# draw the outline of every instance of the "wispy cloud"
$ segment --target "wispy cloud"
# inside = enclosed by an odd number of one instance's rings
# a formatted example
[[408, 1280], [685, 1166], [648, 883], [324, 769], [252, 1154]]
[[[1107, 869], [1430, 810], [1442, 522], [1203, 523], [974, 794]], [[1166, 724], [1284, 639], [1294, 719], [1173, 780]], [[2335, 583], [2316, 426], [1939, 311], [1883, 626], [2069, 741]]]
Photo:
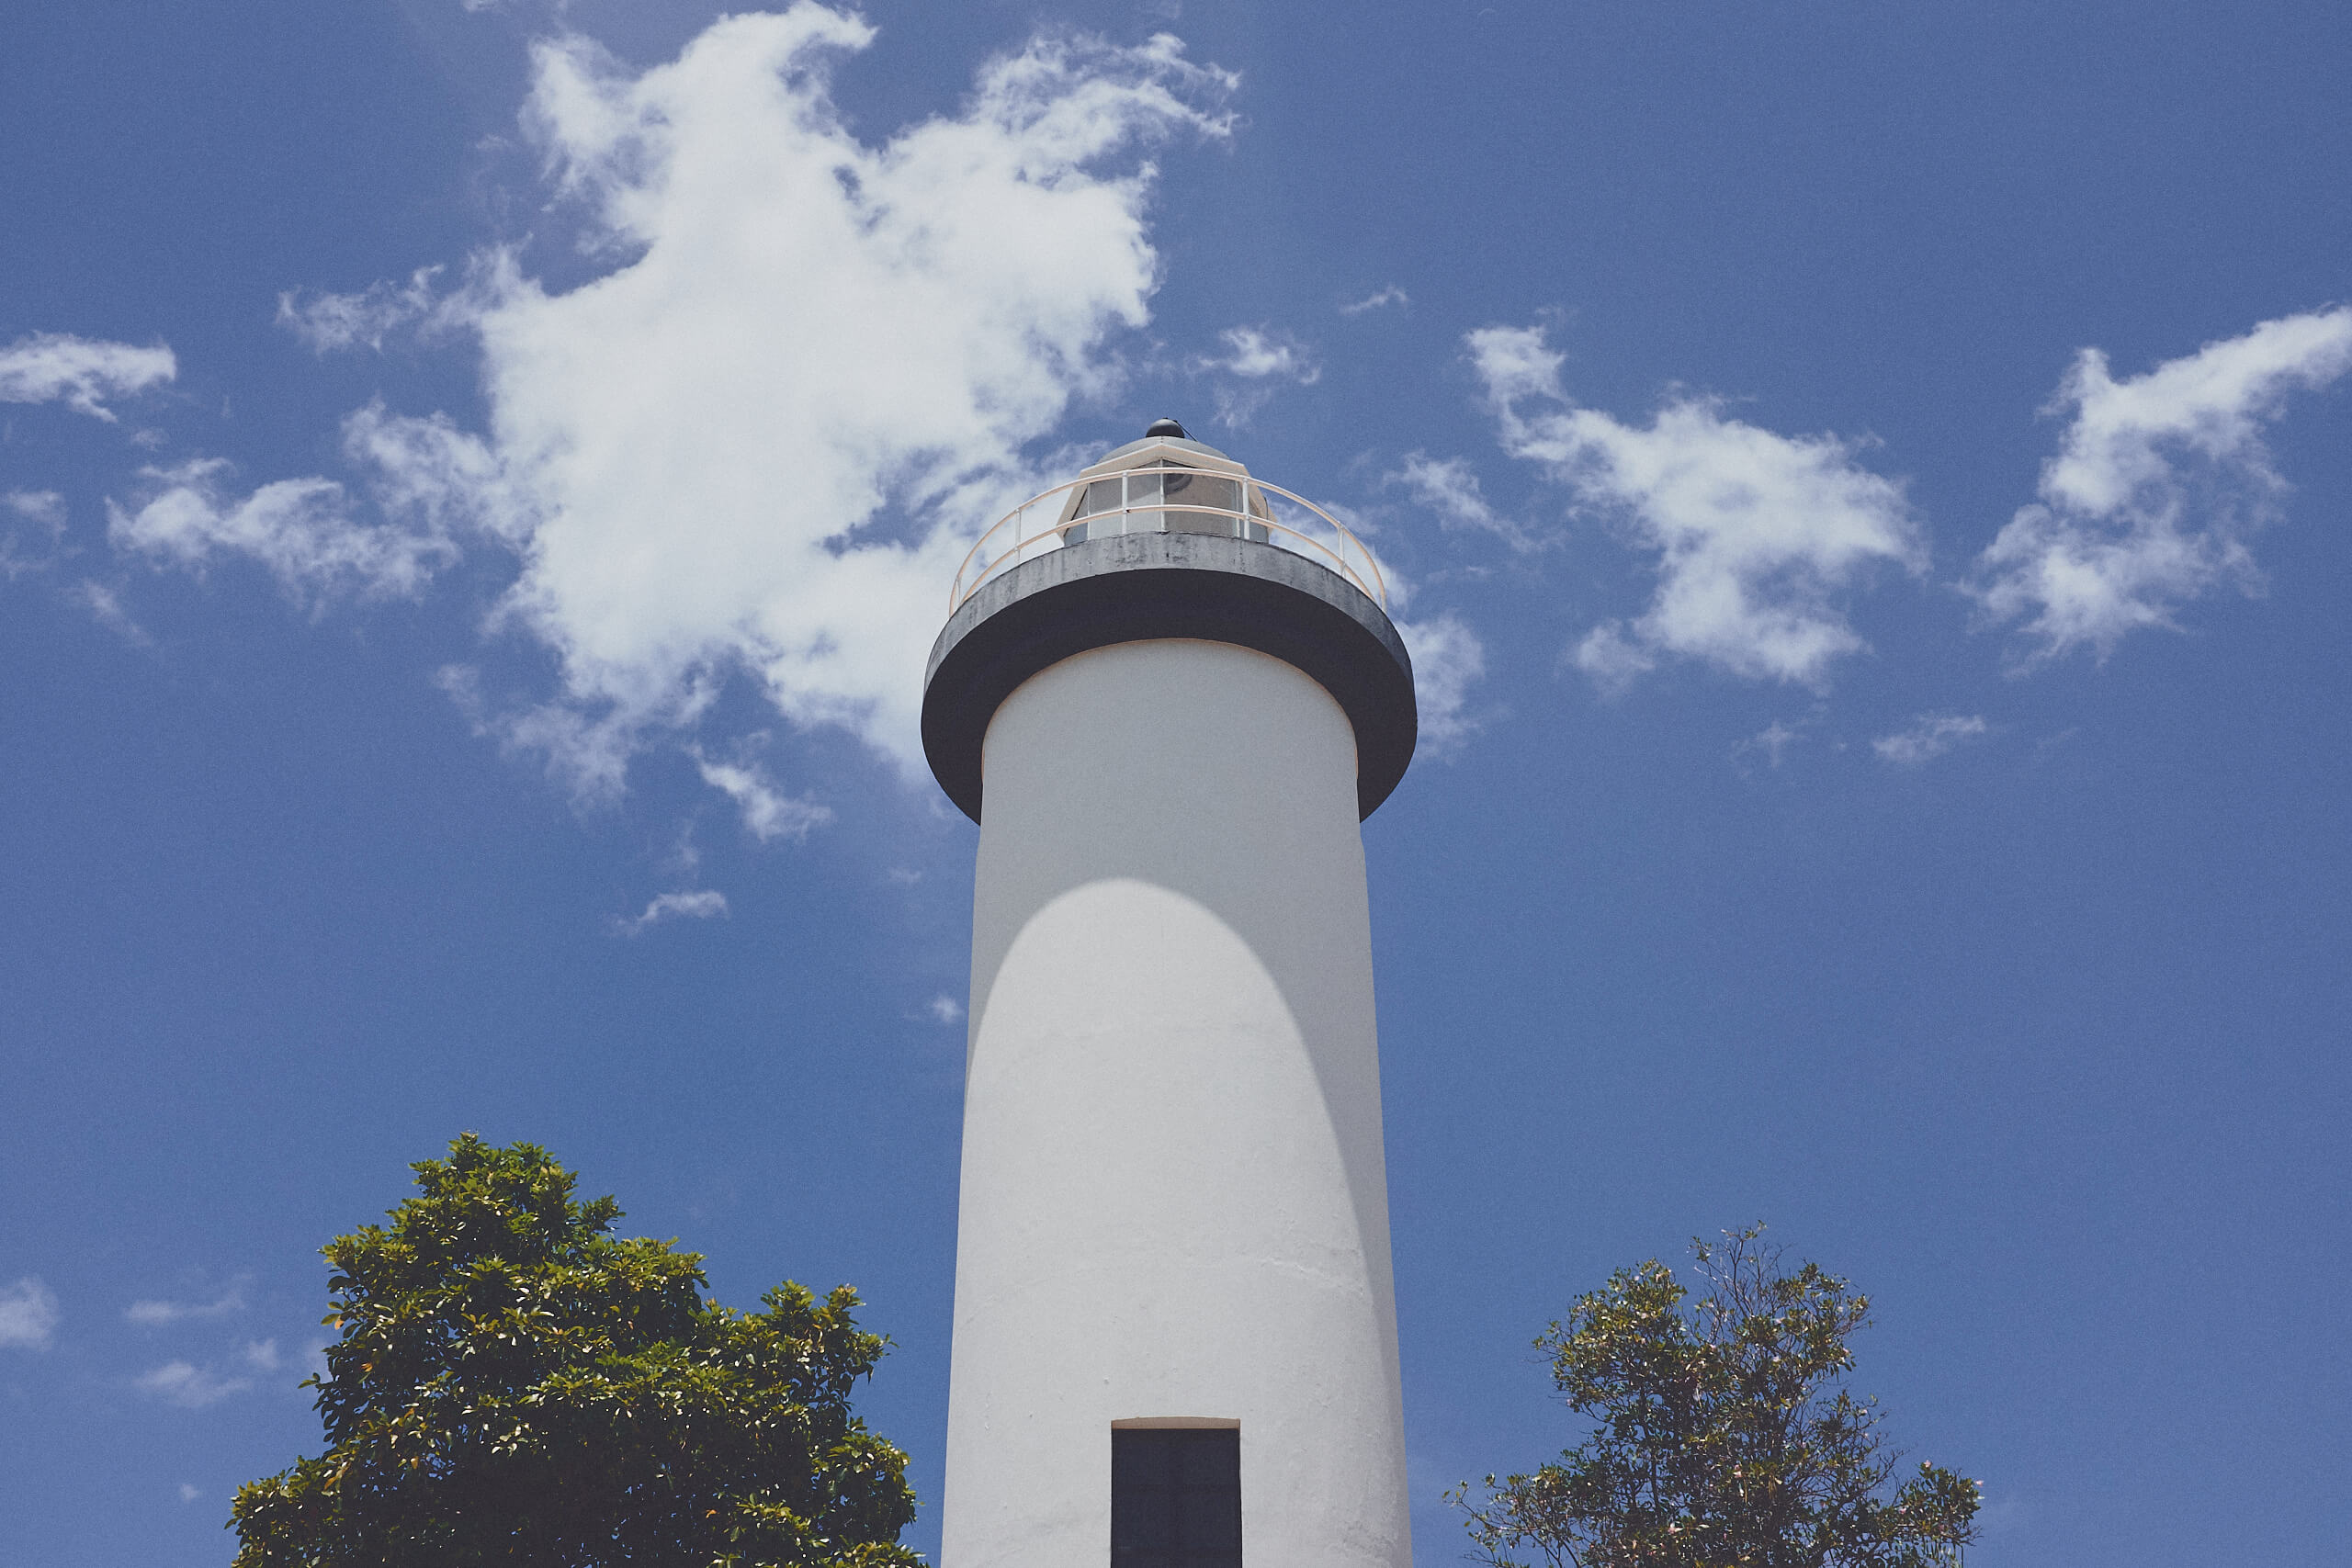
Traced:
[[52, 333], [35, 333], [0, 348], [0, 402], [32, 403], [61, 401], [72, 410], [113, 423], [119, 418], [106, 401], [130, 396], [175, 379], [177, 366], [171, 349], [161, 344], [147, 347]]
[[1971, 590], [1992, 625], [2018, 622], [2032, 647], [2021, 669], [2087, 646], [2103, 660], [2128, 632], [2173, 625], [2178, 606], [2224, 584], [2256, 592], [2262, 584], [2246, 540], [2277, 515], [2287, 486], [2272, 464], [2261, 433], [2293, 389], [2323, 387], [2352, 368], [2352, 306], [2278, 319], [2120, 382], [2114, 378], [2103, 352], [2084, 349], [2047, 412], [2072, 415], [2057, 455], [2043, 465], [2036, 502], [2019, 509], [1980, 558]]
[[1882, 760], [1900, 766], [1917, 766], [1945, 753], [1965, 742], [1981, 738], [1988, 732], [1987, 720], [1976, 716], [1922, 714], [1902, 729], [1871, 741], [1872, 750]]
[[426, 337], [469, 324], [478, 303], [464, 294], [437, 294], [435, 286], [443, 267], [430, 266], [418, 269], [402, 284], [382, 279], [351, 294], [293, 289], [279, 294], [277, 322], [322, 355], [362, 346], [380, 351], [387, 338], [415, 327]]
[[46, 1349], [62, 1315], [56, 1296], [39, 1277], [25, 1276], [0, 1290], [0, 1348]]
[[134, 1325], [150, 1327], [165, 1325], [185, 1320], [218, 1318], [242, 1311], [247, 1305], [242, 1286], [232, 1286], [212, 1301], [194, 1303], [153, 1299], [136, 1301], [124, 1311], [125, 1319]]
[[[550, 777], [569, 789], [577, 804], [586, 806], [616, 798], [624, 792], [628, 765], [639, 743], [635, 728], [646, 716], [625, 714], [610, 705], [600, 715], [584, 706], [556, 700], [531, 705], [498, 706], [482, 694], [480, 671], [472, 666], [451, 663], [435, 671], [434, 682], [452, 699], [478, 736], [494, 739], [504, 753], [540, 759]], [[695, 684], [676, 693], [682, 710], [668, 716], [682, 727], [689, 724], [711, 695], [707, 684]]]
[[1245, 424], [1273, 395], [1278, 383], [1312, 384], [1319, 378], [1321, 367], [1310, 350], [1289, 332], [1263, 325], [1230, 328], [1219, 334], [1227, 351], [1219, 355], [1203, 355], [1193, 362], [1194, 372], [1216, 374], [1220, 379], [1212, 390], [1218, 422], [1232, 428]]
[[831, 820], [831, 809], [817, 802], [782, 793], [757, 765], [725, 763], [696, 754], [697, 766], [704, 781], [729, 796], [738, 805], [745, 829], [764, 844], [779, 838], [804, 839], [811, 829]]
[[481, 436], [460, 430], [446, 414], [419, 417], [392, 414], [379, 400], [357, 409], [343, 422], [344, 454], [367, 475], [368, 491], [388, 518], [430, 541], [435, 551], [454, 557], [458, 538], [470, 536], [516, 550], [526, 546], [537, 520], [527, 486], [517, 480], [501, 454]]
[[457, 546], [441, 535], [357, 520], [343, 485], [319, 477], [273, 481], [240, 497], [228, 492], [232, 465], [219, 458], [198, 458], [169, 467], [143, 468], [144, 494], [133, 507], [108, 500], [109, 538], [117, 548], [163, 565], [199, 571], [221, 555], [248, 557], [265, 566], [295, 602], [315, 607], [339, 597], [379, 598], [414, 596], [437, 570], [457, 559]]
[[12, 491], [0, 497], [0, 503], [17, 518], [37, 523], [52, 531], [62, 531], [66, 522], [66, 507], [63, 496], [56, 491]]
[[172, 1360], [133, 1380], [139, 1391], [184, 1408], [199, 1409], [253, 1387], [251, 1379], [226, 1377], [185, 1360]]
[[1410, 303], [1406, 290], [1394, 283], [1359, 299], [1340, 304], [1337, 308], [1340, 313], [1345, 316], [1354, 316], [1388, 306], [1401, 306]]
[[1419, 728], [1419, 745], [1430, 756], [1443, 757], [1456, 751], [1479, 727], [1467, 709], [1469, 690], [1485, 672], [1485, 646], [1469, 626], [1450, 612], [1416, 621], [1398, 621], [1396, 626], [1412, 660]]
[[1219, 334], [1227, 350], [1224, 355], [1204, 358], [1201, 367], [1250, 379], [1280, 378], [1308, 385], [1319, 378], [1320, 368], [1311, 353], [1289, 333], [1269, 326], [1228, 328]]
[[1866, 647], [1847, 619], [1841, 601], [1880, 567], [1925, 571], [1925, 545], [1900, 486], [1855, 462], [1860, 444], [1833, 436], [1789, 437], [1728, 418], [1713, 400], [1682, 397], [1668, 401], [1641, 428], [1569, 401], [1559, 380], [1563, 356], [1549, 347], [1541, 328], [1492, 327], [1471, 333], [1465, 340], [1509, 454], [1535, 464], [1569, 492], [1575, 508], [1611, 522], [1631, 547], [1654, 559], [1658, 584], [1647, 610], [1630, 621], [1611, 620], [1592, 629], [1573, 649], [1572, 662], [1606, 689], [1623, 686], [1668, 656], [1700, 660], [1737, 675], [1819, 686], [1835, 661]]
[[654, 925], [674, 919], [709, 919], [729, 915], [729, 904], [724, 893], [716, 890], [703, 889], [666, 893], [655, 897], [640, 914], [633, 919], [615, 920], [616, 927], [625, 935], [634, 936]]
[[1402, 487], [1416, 501], [1433, 512], [1444, 528], [1476, 530], [1493, 534], [1519, 551], [1533, 551], [1544, 543], [1528, 527], [1496, 512], [1485, 497], [1482, 482], [1469, 462], [1460, 458], [1436, 459], [1418, 451], [1408, 455], [1398, 469], [1384, 477], [1384, 484]]
[[1786, 751], [1804, 737], [1806, 727], [1804, 723], [1793, 724], [1776, 718], [1762, 731], [1738, 743], [1735, 750], [1737, 754], [1758, 752], [1763, 754], [1770, 767], [1777, 769], [1782, 764]]
[[84, 579], [67, 592], [68, 599], [87, 610], [97, 623], [119, 635], [134, 647], [152, 648], [154, 640], [123, 605], [118, 589], [93, 579]]
[[0, 495], [0, 579], [12, 581], [18, 577], [49, 570], [62, 558], [68, 514], [64, 497], [56, 491], [13, 491]]
[[944, 1025], [957, 1022], [964, 1018], [964, 1008], [956, 999], [944, 994], [933, 997], [924, 1010], [933, 1021]]

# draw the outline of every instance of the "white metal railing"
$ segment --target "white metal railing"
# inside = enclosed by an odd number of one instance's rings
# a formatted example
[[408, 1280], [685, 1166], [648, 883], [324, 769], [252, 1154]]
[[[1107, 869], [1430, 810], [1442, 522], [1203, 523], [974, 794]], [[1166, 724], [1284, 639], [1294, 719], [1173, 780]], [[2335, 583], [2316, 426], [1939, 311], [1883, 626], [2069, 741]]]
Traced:
[[[1192, 532], [1256, 539], [1319, 560], [1385, 608], [1385, 584], [1375, 560], [1351, 531], [1306, 497], [1263, 480], [1209, 469], [1163, 465], [1127, 469], [1091, 479], [1074, 479], [1032, 498], [997, 522], [977, 540], [960, 566], [951, 587], [950, 615], [999, 570], [1085, 538], [1126, 533]], [[1300, 510], [1287, 523], [1275, 513], [1271, 496]], [[1042, 512], [1057, 520], [1030, 533], [1029, 523]], [[1011, 540], [991, 550], [991, 543], [1010, 529]], [[1064, 499], [1075, 491], [1084, 491], [1073, 509]]]

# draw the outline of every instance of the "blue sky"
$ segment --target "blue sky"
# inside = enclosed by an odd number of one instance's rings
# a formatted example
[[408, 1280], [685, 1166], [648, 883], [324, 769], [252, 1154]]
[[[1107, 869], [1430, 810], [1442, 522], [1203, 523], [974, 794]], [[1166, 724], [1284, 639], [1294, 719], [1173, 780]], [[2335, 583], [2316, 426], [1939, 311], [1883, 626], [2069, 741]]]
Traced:
[[228, 1494], [319, 1441], [300, 1379], [324, 1311], [321, 1241], [379, 1213], [456, 1132], [546, 1143], [647, 1232], [706, 1251], [718, 1295], [745, 1304], [776, 1279], [856, 1283], [898, 1346], [864, 1403], [935, 1498], [944, 1422], [972, 829], [920, 772], [910, 720], [955, 558], [978, 525], [1162, 414], [1355, 520], [1395, 576], [1423, 677], [1424, 752], [1368, 829], [1418, 1552], [1456, 1560], [1444, 1486], [1555, 1452], [1570, 1437], [1527, 1340], [1609, 1269], [1754, 1220], [1874, 1298], [1859, 1374], [1906, 1446], [1984, 1482], [1984, 1567], [2333, 1562], [2346, 1528], [2346, 1176], [2352, 379], [2352, 16], [2340, 6], [1697, 4], [876, 6], [737, 17], [687, 3], [18, 6], [0, 24], [0, 1556], [57, 1567], [225, 1562]]

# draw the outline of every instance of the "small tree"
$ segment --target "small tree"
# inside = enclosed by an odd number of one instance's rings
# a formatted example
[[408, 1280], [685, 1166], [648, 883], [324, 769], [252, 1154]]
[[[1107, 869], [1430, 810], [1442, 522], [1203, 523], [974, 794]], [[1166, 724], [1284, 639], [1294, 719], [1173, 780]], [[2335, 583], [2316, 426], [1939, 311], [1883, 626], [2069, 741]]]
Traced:
[[1955, 1563], [1973, 1533], [1979, 1499], [1974, 1483], [1929, 1464], [1888, 1495], [1900, 1457], [1881, 1437], [1875, 1400], [1858, 1401], [1840, 1385], [1853, 1365], [1848, 1337], [1869, 1324], [1869, 1301], [1809, 1262], [1791, 1273], [1758, 1226], [1690, 1247], [1708, 1291], [1686, 1311], [1686, 1289], [1657, 1260], [1619, 1271], [1537, 1338], [1566, 1404], [1596, 1424], [1588, 1440], [1532, 1473], [1487, 1478], [1475, 1501], [1466, 1483], [1448, 1497], [1465, 1511], [1476, 1560], [1512, 1568], [1532, 1554], [1555, 1568], [1924, 1568]]
[[604, 1568], [604, 1564], [912, 1568], [920, 1560], [895, 1541], [915, 1511], [901, 1453], [850, 1414], [849, 1391], [874, 1369], [887, 1341], [854, 1325], [855, 1292], [842, 1286], [822, 1303], [789, 1281], [766, 1293], [764, 1313], [741, 1314], [704, 1299], [701, 1258], [659, 1241], [606, 1235], [621, 1212], [611, 1197], [572, 1201], [573, 1175], [531, 1144], [495, 1148], [467, 1134], [440, 1159], [414, 1165], [419, 1191], [375, 1224], [327, 1244], [337, 1342], [326, 1348], [326, 1373], [307, 1381], [325, 1424], [328, 1451], [238, 1490], [231, 1520], [242, 1541], [234, 1568]]

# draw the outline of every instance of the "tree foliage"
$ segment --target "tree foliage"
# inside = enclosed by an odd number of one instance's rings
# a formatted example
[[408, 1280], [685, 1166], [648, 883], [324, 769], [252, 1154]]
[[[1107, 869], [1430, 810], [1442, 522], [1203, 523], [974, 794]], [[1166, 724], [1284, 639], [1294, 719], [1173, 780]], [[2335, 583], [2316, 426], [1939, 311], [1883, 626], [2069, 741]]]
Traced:
[[1854, 1364], [1848, 1339], [1869, 1323], [1869, 1301], [1810, 1262], [1790, 1272], [1757, 1227], [1691, 1246], [1706, 1291], [1694, 1303], [1670, 1269], [1656, 1260], [1618, 1271], [1535, 1340], [1568, 1407], [1595, 1424], [1587, 1440], [1533, 1473], [1488, 1478], [1476, 1500], [1465, 1483], [1449, 1497], [1465, 1510], [1476, 1557], [1498, 1568], [1516, 1568], [1532, 1556], [1556, 1568], [1932, 1568], [1954, 1563], [1975, 1529], [1976, 1484], [1951, 1472], [1924, 1463], [1898, 1488], [1891, 1488], [1902, 1455], [1884, 1442], [1875, 1401], [1856, 1399], [1841, 1385]]
[[339, 1339], [326, 1349], [326, 1373], [308, 1381], [325, 1425], [328, 1451], [238, 1490], [231, 1523], [242, 1541], [234, 1568], [605, 1568], [605, 1564], [910, 1568], [920, 1560], [895, 1542], [915, 1510], [900, 1452], [850, 1413], [849, 1391], [876, 1366], [887, 1342], [854, 1325], [855, 1292], [842, 1286], [823, 1302], [789, 1281], [766, 1293], [763, 1313], [739, 1313], [705, 1299], [701, 1258], [669, 1243], [607, 1235], [621, 1211], [610, 1197], [575, 1202], [572, 1175], [534, 1145], [493, 1147], [467, 1134], [440, 1159], [414, 1165], [420, 1192], [372, 1224], [325, 1246]]

